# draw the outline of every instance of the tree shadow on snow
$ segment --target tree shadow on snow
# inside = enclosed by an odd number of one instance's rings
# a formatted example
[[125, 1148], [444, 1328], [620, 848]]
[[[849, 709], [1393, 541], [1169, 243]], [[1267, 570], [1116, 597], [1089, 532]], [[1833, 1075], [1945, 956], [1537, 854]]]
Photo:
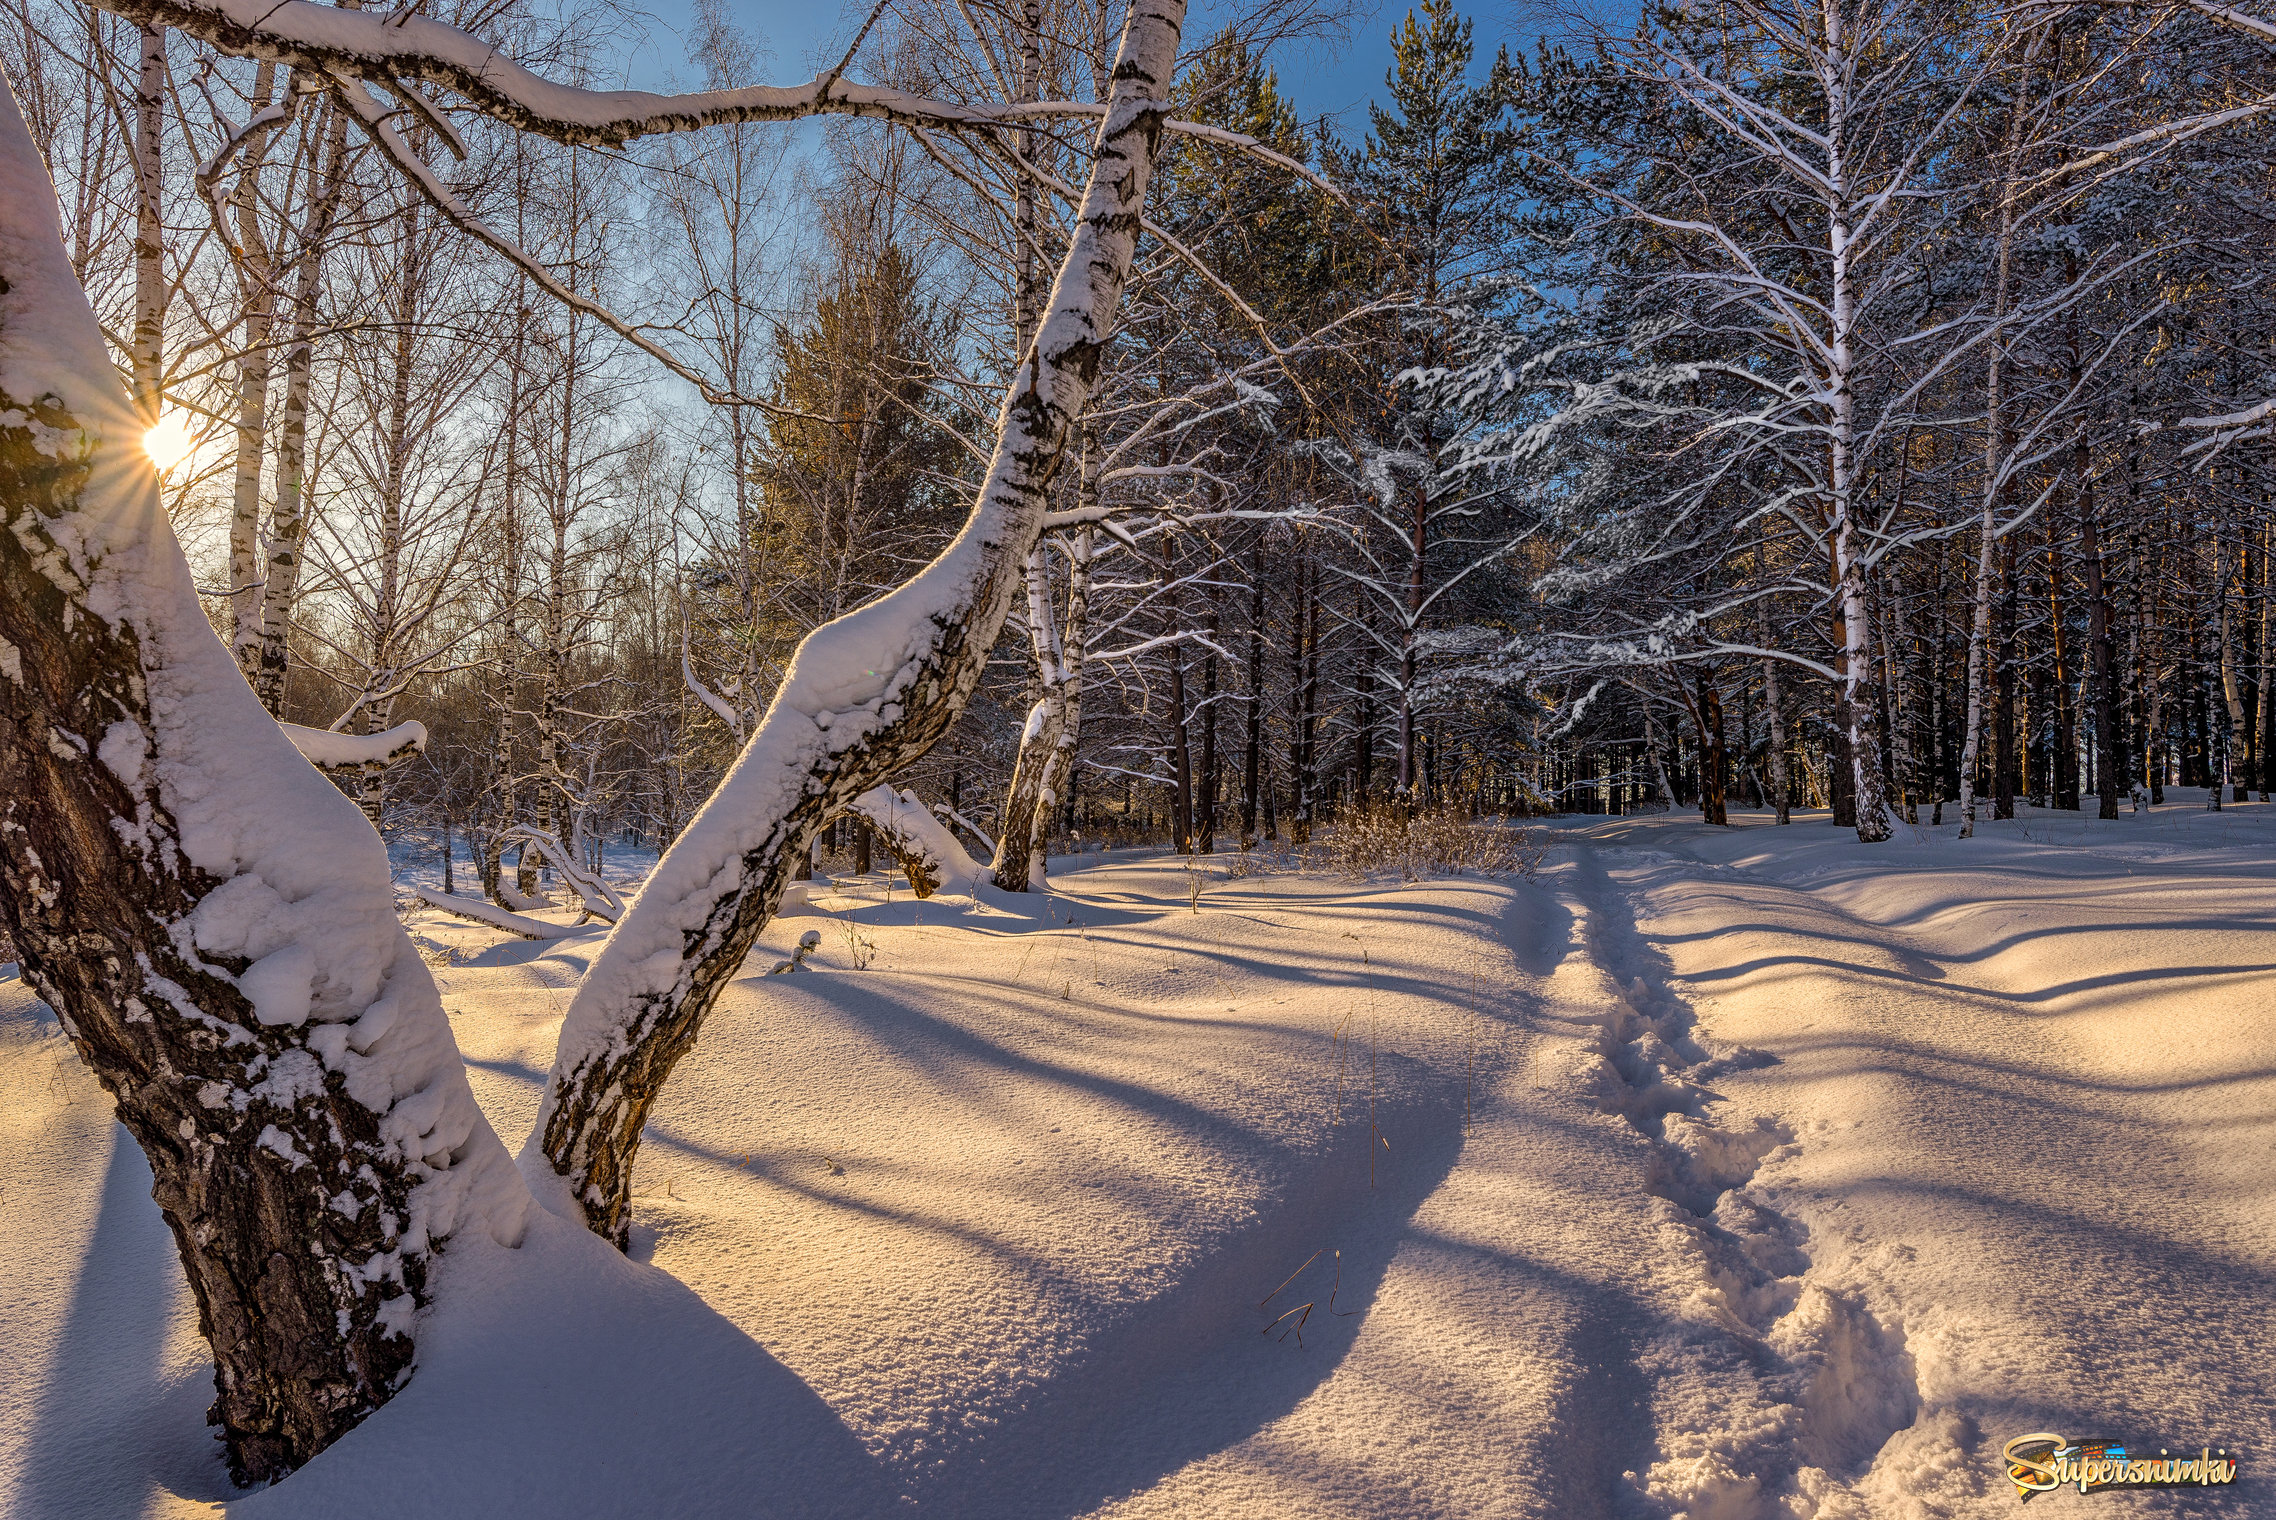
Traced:
[[17, 1520], [138, 1514], [154, 1485], [191, 1498], [218, 1500], [230, 1491], [219, 1447], [208, 1432], [203, 1415], [214, 1394], [211, 1361], [203, 1357], [170, 1369], [165, 1363], [171, 1321], [187, 1291], [171, 1234], [151, 1195], [152, 1173], [135, 1140], [115, 1121], [99, 1210], [44, 1384], [36, 1396], [37, 1419], [28, 1437], [10, 1513]]
[[1396, 1157], [1382, 1153], [1371, 1192], [1365, 1159], [1371, 1136], [1363, 1119], [1348, 1123], [1337, 1143], [1292, 1184], [1286, 1197], [1173, 1288], [1091, 1342], [1085, 1361], [1035, 1392], [1028, 1405], [915, 1492], [920, 1514], [1014, 1520], [1077, 1514], [1148, 1487], [1196, 1460], [1235, 1444], [1291, 1412], [1335, 1370], [1349, 1351], [1414, 1212], [1449, 1172], [1462, 1146], [1458, 1114], [1441, 1123], [1402, 1126], [1408, 1139]]
[[628, 1260], [580, 1226], [537, 1209], [522, 1248], [509, 1252], [483, 1239], [449, 1244], [443, 1260], [444, 1292], [422, 1334], [418, 1369], [406, 1390], [281, 1485], [230, 1507], [238, 1520], [433, 1517], [698, 1520], [777, 1516], [867, 1520], [900, 1507], [878, 1466], [823, 1401], [771, 1355], [672, 1276]]

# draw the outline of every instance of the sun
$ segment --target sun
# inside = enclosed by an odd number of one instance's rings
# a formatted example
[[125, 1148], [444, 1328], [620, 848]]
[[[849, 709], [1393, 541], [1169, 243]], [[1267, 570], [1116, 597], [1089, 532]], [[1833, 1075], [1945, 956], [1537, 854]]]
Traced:
[[143, 434], [143, 446], [161, 475], [169, 472], [191, 454], [201, 440], [190, 431], [179, 411], [165, 415]]

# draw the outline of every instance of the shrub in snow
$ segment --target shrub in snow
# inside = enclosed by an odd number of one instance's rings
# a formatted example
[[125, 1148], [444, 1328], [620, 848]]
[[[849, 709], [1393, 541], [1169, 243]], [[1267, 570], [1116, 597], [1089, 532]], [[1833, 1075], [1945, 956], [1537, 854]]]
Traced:
[[1417, 809], [1386, 802], [1370, 802], [1340, 810], [1333, 827], [1312, 851], [1309, 865], [1360, 878], [1389, 874], [1406, 881], [1470, 872], [1487, 875], [1532, 875], [1543, 853], [1524, 830], [1473, 821], [1463, 809], [1449, 805]]

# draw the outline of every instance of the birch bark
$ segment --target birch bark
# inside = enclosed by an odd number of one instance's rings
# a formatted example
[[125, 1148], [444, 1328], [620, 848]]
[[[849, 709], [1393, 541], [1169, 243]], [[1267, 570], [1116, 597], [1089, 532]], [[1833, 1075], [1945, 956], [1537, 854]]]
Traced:
[[1184, 0], [1137, 0], [1127, 14], [1085, 196], [1034, 342], [1021, 362], [999, 412], [996, 448], [964, 531], [923, 573], [888, 595], [815, 631], [800, 648], [773, 704], [710, 802], [668, 851], [587, 975], [569, 1009], [532, 1146], [561, 1184], [561, 1202], [618, 1245], [627, 1241], [631, 1171], [648, 1108], [775, 907], [819, 824], [938, 740], [967, 702], [1001, 626], [1046, 509], [1049, 482], [1097, 377], [1128, 272], [1160, 136], [1185, 13]]
[[[273, 324], [276, 274], [261, 211], [262, 177], [273, 129], [261, 128], [247, 145], [232, 196], [236, 222], [234, 254], [244, 308], [243, 352], [237, 363], [237, 421], [230, 524], [231, 648], [240, 667], [250, 675], [255, 667], [262, 592], [260, 530], [261, 488], [267, 443], [267, 404], [273, 366], [270, 339]], [[256, 117], [270, 108], [276, 65], [264, 59], [257, 67], [249, 109]]]
[[280, 424], [276, 503], [265, 553], [266, 567], [253, 675], [254, 689], [271, 715], [281, 715], [289, 664], [289, 631], [307, 528], [307, 435], [315, 340], [321, 305], [324, 253], [345, 192], [346, 114], [335, 104], [328, 104], [310, 214], [300, 239], [289, 343], [284, 357], [285, 389]]
[[131, 348], [134, 402], [147, 428], [159, 420], [163, 379], [163, 351], [167, 290], [163, 262], [161, 125], [166, 71], [164, 30], [147, 24], [140, 30], [140, 57], [135, 96], [135, 132], [134, 155], [136, 206], [134, 309]]
[[1826, 46], [1821, 58], [1821, 86], [1827, 106], [1826, 145], [1830, 273], [1829, 414], [1832, 577], [1840, 606], [1842, 707], [1851, 750], [1857, 833], [1861, 842], [1884, 842], [1892, 833], [1882, 775], [1877, 715], [1871, 695], [1871, 618], [1863, 561], [1857, 546], [1854, 370], [1855, 289], [1850, 232], [1850, 189], [1847, 170], [1850, 79], [1840, 0], [1821, 0]]

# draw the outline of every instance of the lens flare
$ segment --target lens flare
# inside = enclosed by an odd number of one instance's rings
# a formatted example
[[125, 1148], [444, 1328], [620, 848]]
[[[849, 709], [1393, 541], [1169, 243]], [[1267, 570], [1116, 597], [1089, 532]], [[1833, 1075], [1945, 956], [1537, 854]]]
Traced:
[[161, 474], [169, 472], [191, 454], [200, 440], [192, 434], [179, 412], [165, 415], [144, 433], [143, 442], [145, 450]]

